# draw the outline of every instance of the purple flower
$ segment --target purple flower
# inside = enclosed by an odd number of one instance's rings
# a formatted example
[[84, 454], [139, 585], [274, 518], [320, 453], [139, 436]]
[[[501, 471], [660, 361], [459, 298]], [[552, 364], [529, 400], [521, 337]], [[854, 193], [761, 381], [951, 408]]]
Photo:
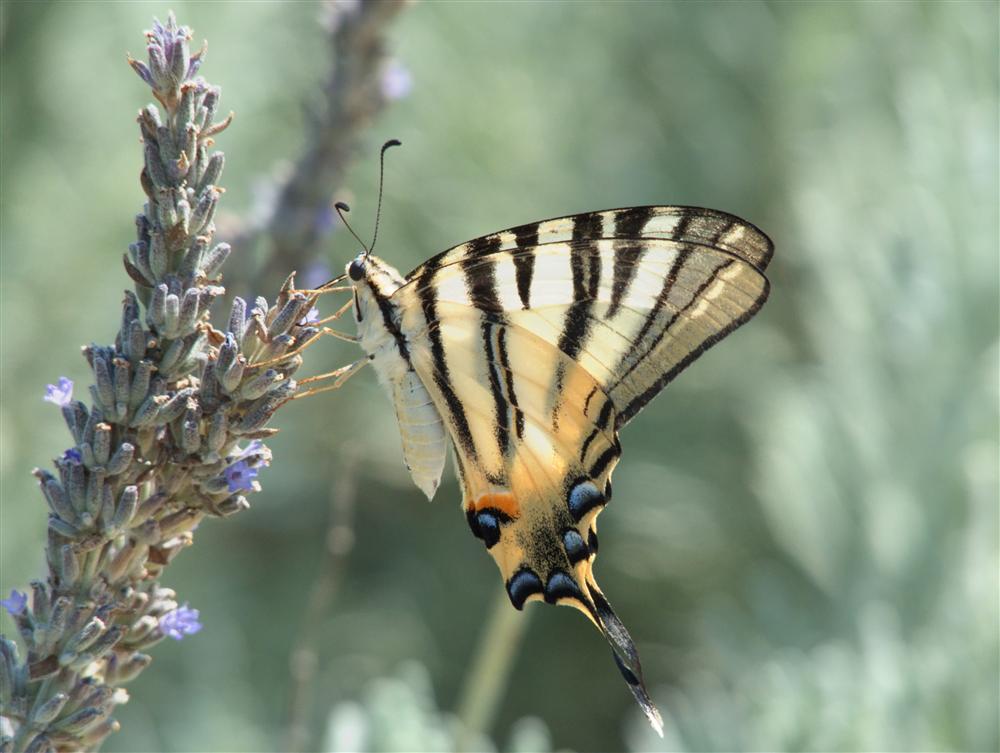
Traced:
[[391, 59], [384, 67], [381, 78], [381, 90], [384, 97], [388, 100], [397, 100], [407, 96], [412, 89], [412, 76], [409, 70], [397, 60]]
[[198, 620], [199, 610], [192, 609], [186, 604], [163, 615], [159, 619], [159, 629], [162, 634], [180, 641], [186, 635], [191, 635], [200, 631], [203, 626]]
[[72, 399], [73, 381], [65, 377], [60, 377], [58, 381], [58, 385], [47, 384], [46, 392], [44, 400], [60, 406], [65, 406], [69, 404]]
[[241, 460], [225, 469], [223, 474], [228, 484], [229, 491], [234, 492], [244, 490], [254, 490], [254, 481], [258, 474], [258, 470], [250, 466], [247, 460]]
[[27, 602], [27, 595], [12, 589], [9, 599], [0, 600], [0, 604], [13, 616], [22, 614], [25, 610]]
[[318, 307], [312, 307], [302, 319], [297, 323], [301, 326], [306, 326], [315, 325], [320, 319]]
[[67, 449], [63, 454], [62, 459], [65, 462], [78, 464], [82, 462], [82, 456], [79, 450], [76, 447]]

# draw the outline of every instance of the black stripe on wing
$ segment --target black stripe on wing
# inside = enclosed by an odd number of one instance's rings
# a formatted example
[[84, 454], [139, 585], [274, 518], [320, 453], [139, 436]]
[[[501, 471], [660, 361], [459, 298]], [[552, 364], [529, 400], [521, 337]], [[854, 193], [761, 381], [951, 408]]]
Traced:
[[417, 290], [424, 317], [428, 325], [427, 332], [431, 345], [431, 351], [434, 362], [434, 381], [446, 401], [458, 439], [463, 449], [475, 463], [477, 453], [464, 407], [457, 395], [452, 384], [439, 326], [430, 326], [437, 321], [437, 295], [434, 279], [440, 267], [429, 262], [425, 274], [421, 277]]

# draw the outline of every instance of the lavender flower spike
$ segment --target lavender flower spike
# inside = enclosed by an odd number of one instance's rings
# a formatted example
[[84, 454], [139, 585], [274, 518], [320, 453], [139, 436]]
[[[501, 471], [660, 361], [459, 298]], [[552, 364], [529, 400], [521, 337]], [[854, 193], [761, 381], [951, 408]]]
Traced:
[[184, 605], [167, 613], [160, 617], [158, 626], [161, 633], [175, 640], [181, 640], [187, 635], [192, 635], [200, 631], [203, 626], [198, 620], [199, 610], [191, 609], [186, 602]]
[[0, 606], [2, 606], [13, 616], [19, 615], [24, 612], [27, 604], [27, 595], [12, 589], [9, 599], [0, 600]]
[[60, 377], [57, 385], [49, 384], [46, 389], [44, 400], [60, 406], [67, 406], [72, 399], [72, 394], [74, 385], [73, 381], [66, 377]]

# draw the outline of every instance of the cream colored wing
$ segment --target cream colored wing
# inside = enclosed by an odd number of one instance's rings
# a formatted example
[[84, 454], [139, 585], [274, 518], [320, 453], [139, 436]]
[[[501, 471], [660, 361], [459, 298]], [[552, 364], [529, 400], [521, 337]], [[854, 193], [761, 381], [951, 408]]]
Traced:
[[767, 297], [767, 282], [761, 271], [771, 256], [770, 242], [752, 224], [709, 210], [652, 206], [594, 213], [528, 225], [482, 238], [439, 255], [411, 273], [390, 299], [401, 315], [400, 330], [407, 339], [412, 366], [426, 387], [452, 438], [464, 494], [463, 506], [474, 534], [482, 539], [498, 564], [512, 603], [520, 609], [528, 599], [569, 604], [583, 611], [607, 637], [626, 682], [655, 728], [660, 719], [646, 692], [634, 643], [594, 581], [592, 567], [596, 547], [596, 517], [611, 497], [610, 475], [622, 452], [616, 431], [698, 355], [752, 316]]

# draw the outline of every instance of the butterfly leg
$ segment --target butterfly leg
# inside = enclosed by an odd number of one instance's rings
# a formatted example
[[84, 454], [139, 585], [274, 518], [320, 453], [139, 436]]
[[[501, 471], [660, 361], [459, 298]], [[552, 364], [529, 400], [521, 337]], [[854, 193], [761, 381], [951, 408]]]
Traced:
[[299, 381], [299, 386], [333, 378], [333, 383], [320, 387], [314, 388], [295, 394], [292, 399], [297, 399], [340, 388], [347, 380], [371, 361], [371, 357], [367, 356], [359, 360], [330, 372], [313, 376]]
[[285, 361], [294, 356], [299, 354], [323, 336], [329, 336], [349, 342], [357, 343], [358, 339], [356, 336], [334, 330], [328, 327], [324, 327], [299, 344], [293, 349], [271, 359], [264, 361], [251, 363], [250, 366], [256, 368], [266, 368]]

